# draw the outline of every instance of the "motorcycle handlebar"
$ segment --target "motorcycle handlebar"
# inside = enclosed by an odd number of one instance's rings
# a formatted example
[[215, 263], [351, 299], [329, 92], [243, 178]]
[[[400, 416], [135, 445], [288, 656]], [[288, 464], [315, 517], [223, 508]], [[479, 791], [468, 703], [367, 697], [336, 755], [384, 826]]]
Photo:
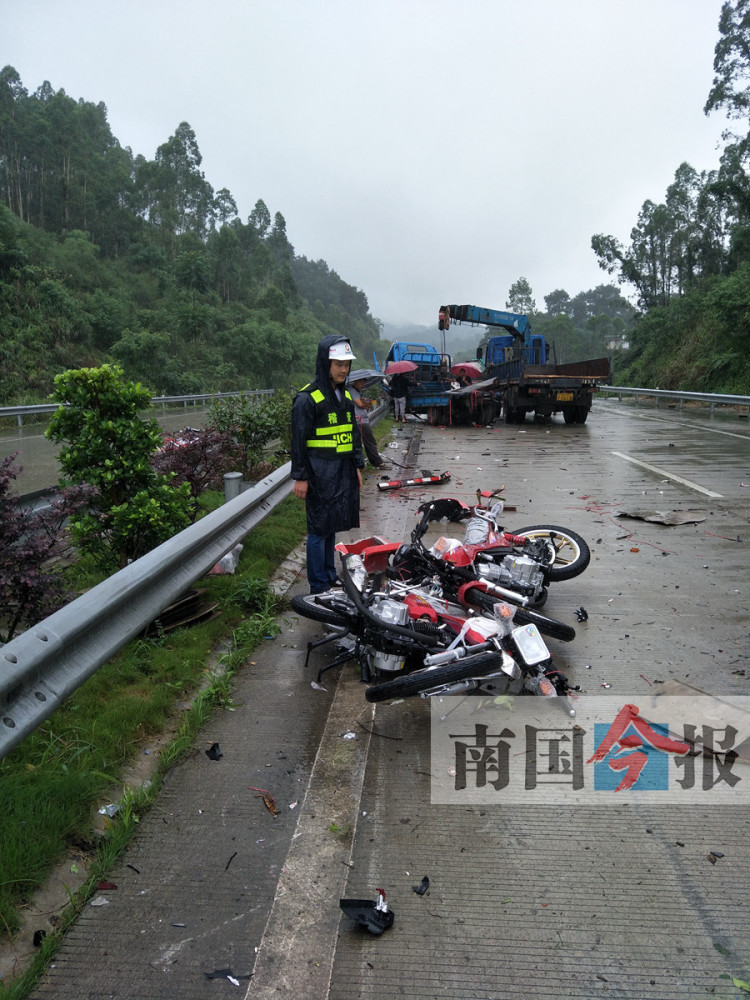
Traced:
[[424, 665], [430, 667], [437, 666], [463, 659], [490, 650], [499, 650], [497, 645], [494, 641], [490, 640], [470, 647], [459, 646], [439, 653], [426, 655], [424, 659]]

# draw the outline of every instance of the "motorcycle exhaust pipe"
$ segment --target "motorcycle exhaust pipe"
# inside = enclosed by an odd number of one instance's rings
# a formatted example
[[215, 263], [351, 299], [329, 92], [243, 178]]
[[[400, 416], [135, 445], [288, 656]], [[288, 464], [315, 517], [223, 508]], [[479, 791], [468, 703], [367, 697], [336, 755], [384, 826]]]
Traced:
[[530, 599], [516, 592], [505, 588], [484, 578], [480, 578], [480, 581], [486, 589], [487, 592], [493, 595], [501, 597], [518, 606], [525, 607], [530, 603]]

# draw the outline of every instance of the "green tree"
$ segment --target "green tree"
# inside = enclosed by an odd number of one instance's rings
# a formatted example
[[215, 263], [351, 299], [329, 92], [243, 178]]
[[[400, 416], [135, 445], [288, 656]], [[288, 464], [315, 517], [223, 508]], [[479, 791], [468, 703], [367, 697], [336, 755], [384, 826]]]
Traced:
[[150, 458], [163, 439], [155, 419], [143, 420], [139, 414], [150, 405], [151, 393], [138, 383], [126, 382], [118, 365], [103, 365], [99, 368], [66, 371], [55, 378], [54, 401], [61, 405], [51, 418], [46, 433], [50, 439], [61, 444], [59, 459], [65, 484], [88, 484], [97, 491], [87, 511], [71, 517], [72, 532], [79, 546], [105, 568], [121, 566], [143, 554], [189, 524], [195, 512], [187, 487], [173, 488], [167, 478], [154, 474]]
[[570, 297], [566, 290], [561, 289], [557, 289], [545, 296], [544, 297], [547, 313], [554, 316], [559, 315], [568, 314], [570, 306]]
[[517, 281], [512, 284], [508, 293], [508, 299], [505, 307], [514, 312], [524, 314], [531, 314], [535, 311], [536, 306], [531, 287], [528, 281], [525, 277], [520, 277]]
[[[716, 44], [713, 67], [715, 76], [704, 109], [706, 115], [716, 110], [724, 110], [730, 119], [738, 121], [745, 120], [750, 121], [750, 0], [726, 0], [721, 9], [718, 28], [720, 37]], [[744, 133], [734, 138], [744, 138], [747, 132], [746, 128]]]

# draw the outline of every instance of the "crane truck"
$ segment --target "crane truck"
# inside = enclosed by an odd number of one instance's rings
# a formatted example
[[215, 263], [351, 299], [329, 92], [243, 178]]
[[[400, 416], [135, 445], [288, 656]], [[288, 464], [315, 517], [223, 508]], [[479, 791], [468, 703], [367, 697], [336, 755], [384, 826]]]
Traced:
[[[532, 333], [528, 315], [473, 306], [456, 304], [440, 306], [438, 328], [445, 331], [451, 323], [478, 325], [504, 331], [490, 337], [484, 355], [484, 379], [494, 379], [495, 390], [501, 396], [504, 419], [507, 424], [523, 422], [527, 413], [533, 412], [538, 419], [549, 420], [554, 413], [561, 412], [566, 424], [585, 424], [597, 388], [610, 380], [610, 363], [607, 357], [563, 364], [550, 361], [550, 346], [543, 335]], [[481, 347], [477, 355], [481, 360]]]

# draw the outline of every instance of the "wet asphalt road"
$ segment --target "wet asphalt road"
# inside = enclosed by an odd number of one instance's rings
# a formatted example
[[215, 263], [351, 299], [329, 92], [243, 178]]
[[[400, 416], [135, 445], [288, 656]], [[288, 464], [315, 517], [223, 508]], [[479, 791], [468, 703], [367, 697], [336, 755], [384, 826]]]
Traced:
[[[11, 491], [15, 495], [29, 494], [56, 486], [60, 473], [57, 457], [58, 447], [44, 436], [46, 422], [33, 423], [29, 420], [22, 428], [0, 427], [0, 458], [16, 455], [16, 466], [22, 470]], [[153, 411], [153, 416], [164, 430], [173, 432], [189, 426], [202, 427], [206, 412], [204, 407], [187, 406], [167, 411], [158, 408]]]
[[[416, 698], [394, 705], [367, 706], [354, 668], [324, 674], [325, 692], [311, 688], [312, 672], [325, 662], [325, 648], [313, 654], [313, 669], [304, 673], [305, 643], [321, 634], [319, 625], [287, 616], [282, 637], [262, 647], [238, 679], [235, 712], [216, 713], [202, 743], [220, 742], [225, 757], [210, 762], [199, 745], [194, 756], [175, 769], [113, 880], [119, 887], [103, 906], [85, 908], [34, 998], [187, 998], [234, 994], [307, 1000], [373, 998], [627, 997], [636, 1000], [737, 996], [730, 977], [750, 979], [750, 816], [747, 808], [625, 804], [607, 808], [470, 806], [444, 807], [431, 804], [429, 707]], [[592, 564], [580, 578], [552, 586], [545, 613], [576, 625], [578, 635], [570, 645], [549, 640], [557, 663], [587, 695], [607, 693], [621, 702], [655, 687], [725, 696], [750, 694], [750, 606], [747, 571], [750, 530], [750, 442], [746, 419], [638, 409], [598, 400], [586, 426], [532, 424], [475, 428], [433, 428], [410, 422], [387, 453], [417, 471], [450, 472], [452, 479], [437, 492], [471, 502], [477, 489], [506, 488], [509, 529], [542, 523], [566, 526], [586, 537], [592, 549]], [[374, 532], [406, 540], [419, 502], [437, 493], [429, 488], [380, 493], [370, 477], [364, 491], [361, 537]], [[397, 916], [392, 931], [378, 938], [355, 931], [337, 908], [340, 896], [369, 897], [383, 884]], [[696, 522], [669, 526], [619, 514], [679, 511]], [[293, 593], [306, 590], [300, 564], [291, 562], [285, 575]], [[271, 790], [280, 812], [273, 818], [255, 789]], [[427, 873], [431, 895], [419, 898], [410, 887]], [[206, 977], [215, 970], [230, 970], [238, 984]], [[575, 610], [583, 605], [589, 621], [577, 624]], [[724, 854], [715, 865], [705, 859], [710, 849]]]

